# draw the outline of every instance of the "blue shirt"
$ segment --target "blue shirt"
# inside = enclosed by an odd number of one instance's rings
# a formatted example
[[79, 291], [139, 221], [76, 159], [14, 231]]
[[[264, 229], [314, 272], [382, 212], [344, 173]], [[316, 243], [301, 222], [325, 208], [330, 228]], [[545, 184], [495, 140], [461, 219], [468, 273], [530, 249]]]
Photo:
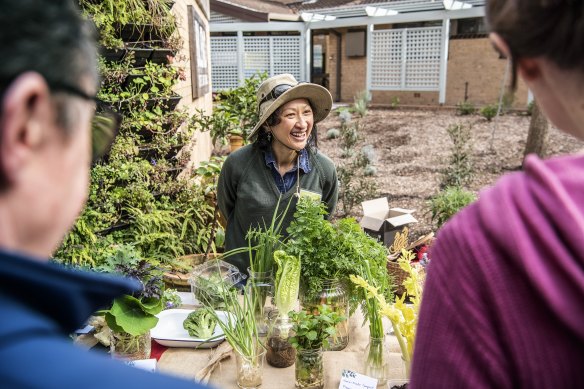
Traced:
[[202, 389], [207, 387], [197, 383], [143, 371], [126, 365], [100, 353], [85, 350], [73, 344], [67, 335], [83, 324], [92, 313], [110, 305], [114, 298], [124, 294], [129, 294], [139, 288], [138, 283], [95, 274], [67, 270], [59, 266], [0, 249], [0, 387], [5, 388], [57, 389], [68, 388], [145, 388]]
[[299, 157], [299, 164], [294, 165], [292, 169], [287, 172], [282, 177], [278, 170], [276, 161], [271, 149], [268, 149], [264, 154], [266, 166], [270, 167], [273, 176], [277, 187], [282, 194], [287, 192], [295, 185], [297, 178], [297, 170], [299, 165], [301, 170], [306, 174], [311, 171], [311, 167], [306, 149], [301, 149]]

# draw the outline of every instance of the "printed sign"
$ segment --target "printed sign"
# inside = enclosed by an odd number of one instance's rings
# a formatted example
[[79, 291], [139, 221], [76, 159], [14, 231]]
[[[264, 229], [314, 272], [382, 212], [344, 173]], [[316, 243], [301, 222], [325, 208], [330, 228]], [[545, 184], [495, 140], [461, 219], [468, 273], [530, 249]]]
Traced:
[[348, 370], [343, 370], [339, 387], [339, 389], [376, 389], [377, 387], [378, 380], [374, 378], [367, 376]]

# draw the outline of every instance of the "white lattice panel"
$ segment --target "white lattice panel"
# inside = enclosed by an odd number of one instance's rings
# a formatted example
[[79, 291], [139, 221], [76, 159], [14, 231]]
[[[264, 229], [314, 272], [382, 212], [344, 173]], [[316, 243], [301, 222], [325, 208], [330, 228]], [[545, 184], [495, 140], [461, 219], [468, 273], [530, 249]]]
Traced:
[[292, 74], [297, 80], [303, 80], [301, 73], [301, 63], [303, 57], [301, 54], [301, 40], [300, 36], [289, 36], [285, 37], [272, 37], [273, 59], [273, 66], [269, 75], [274, 75], [284, 73]]
[[[245, 36], [241, 38], [235, 37], [221, 37], [211, 36], [211, 56], [213, 91], [218, 91], [239, 86], [244, 78], [248, 78], [259, 72], [267, 72], [269, 76], [282, 73], [289, 73], [293, 75], [299, 80], [303, 80], [302, 73], [302, 64], [304, 56], [301, 50], [302, 46], [301, 36]], [[240, 46], [238, 39], [243, 39]], [[242, 52], [237, 52], [239, 47]]]
[[433, 27], [431, 28], [408, 29], [406, 32], [406, 43], [407, 51], [406, 55], [405, 86], [406, 89], [424, 90], [439, 90], [439, 76], [440, 68], [442, 27]]
[[372, 35], [372, 42], [371, 59], [372, 63], [371, 70], [371, 83], [373, 88], [378, 87], [385, 87], [400, 88], [402, 83], [402, 64], [403, 52], [402, 47], [403, 35], [402, 30], [389, 30], [385, 31], [374, 31]]
[[248, 78], [259, 72], [269, 72], [270, 68], [270, 37], [244, 37], [243, 70], [245, 78]]
[[211, 73], [213, 90], [219, 90], [237, 87], [239, 83], [238, 68], [237, 41], [237, 37], [211, 37], [210, 41], [211, 45]]
[[441, 56], [442, 52], [442, 27], [431, 27], [427, 28], [398, 29], [388, 30], [377, 30], [372, 32], [371, 61], [371, 88], [379, 90], [422, 90], [435, 91], [439, 90]]

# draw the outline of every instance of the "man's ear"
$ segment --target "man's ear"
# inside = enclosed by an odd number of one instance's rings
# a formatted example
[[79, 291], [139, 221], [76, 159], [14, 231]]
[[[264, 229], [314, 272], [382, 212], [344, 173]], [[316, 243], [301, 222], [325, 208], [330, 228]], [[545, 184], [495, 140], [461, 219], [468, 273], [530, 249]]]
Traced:
[[35, 150], [43, 140], [43, 132], [54, 119], [49, 88], [42, 76], [34, 72], [27, 72], [17, 77], [6, 90], [1, 102], [0, 131], [0, 175], [5, 179], [8, 186], [17, 181], [21, 172], [31, 157], [35, 155]]

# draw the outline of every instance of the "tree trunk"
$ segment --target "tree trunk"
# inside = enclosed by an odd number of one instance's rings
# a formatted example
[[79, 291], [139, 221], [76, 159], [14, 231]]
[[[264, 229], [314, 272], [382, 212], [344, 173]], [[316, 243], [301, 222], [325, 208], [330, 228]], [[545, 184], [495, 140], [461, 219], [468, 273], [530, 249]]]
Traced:
[[546, 142], [549, 125], [547, 119], [540, 109], [536, 101], [534, 101], [533, 110], [530, 123], [528, 136], [524, 153], [525, 158], [528, 154], [535, 153], [540, 157], [544, 156]]

